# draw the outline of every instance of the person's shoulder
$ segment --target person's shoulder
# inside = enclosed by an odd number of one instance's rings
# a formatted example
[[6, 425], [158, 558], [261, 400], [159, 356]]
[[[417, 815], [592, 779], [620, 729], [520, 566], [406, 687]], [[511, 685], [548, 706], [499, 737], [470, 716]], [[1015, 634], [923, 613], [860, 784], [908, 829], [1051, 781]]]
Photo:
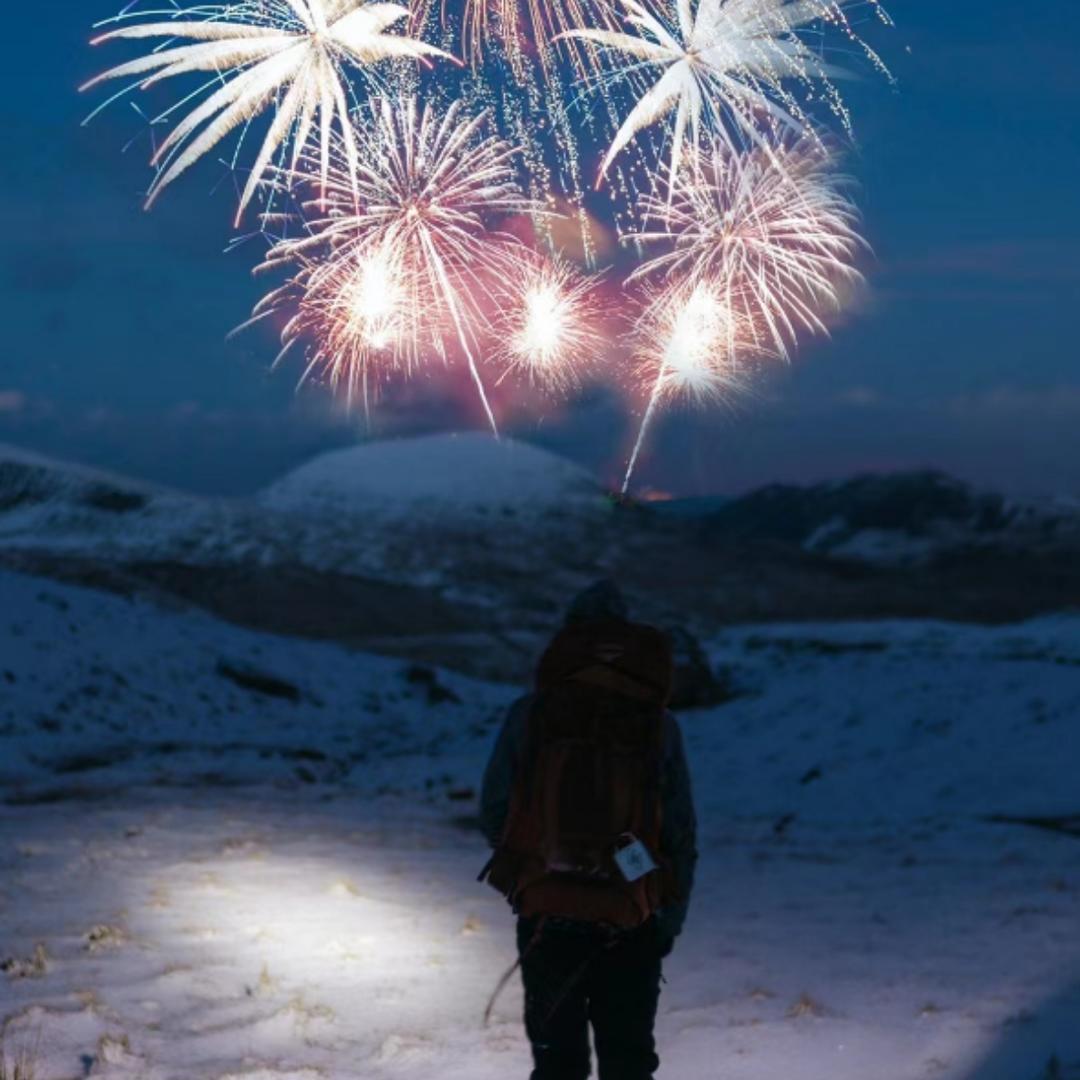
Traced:
[[508, 712], [511, 715], [520, 715], [528, 712], [536, 698], [535, 692], [526, 692], [514, 699], [509, 707]]
[[512, 702], [507, 710], [506, 717], [506, 726], [517, 729], [523, 729], [535, 700], [535, 694], [530, 692], [521, 695]]
[[676, 715], [669, 709], [665, 709], [663, 721], [663, 740], [666, 753], [671, 754], [678, 752], [682, 744], [682, 731], [680, 723]]

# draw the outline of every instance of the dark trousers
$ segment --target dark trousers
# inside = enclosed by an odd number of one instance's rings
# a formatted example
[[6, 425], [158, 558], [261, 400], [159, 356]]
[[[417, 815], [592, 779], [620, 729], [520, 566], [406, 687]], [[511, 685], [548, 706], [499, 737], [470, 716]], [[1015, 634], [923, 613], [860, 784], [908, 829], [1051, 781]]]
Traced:
[[520, 919], [517, 934], [525, 994], [525, 1022], [535, 1065], [530, 1080], [585, 1080], [590, 1074], [589, 1030], [592, 1026], [600, 1080], [651, 1080], [660, 1063], [655, 1051], [654, 1029], [661, 981], [661, 962], [658, 935], [652, 922], [636, 931], [613, 934], [598, 928], [546, 921], [537, 936], [537, 920]]

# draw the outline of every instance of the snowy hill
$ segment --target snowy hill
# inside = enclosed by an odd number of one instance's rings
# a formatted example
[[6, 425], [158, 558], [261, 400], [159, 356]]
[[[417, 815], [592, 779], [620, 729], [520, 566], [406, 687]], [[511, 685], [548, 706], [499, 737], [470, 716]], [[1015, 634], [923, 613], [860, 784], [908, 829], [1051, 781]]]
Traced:
[[[511, 983], [487, 1028], [480, 1019], [496, 978], [513, 960], [512, 919], [501, 898], [474, 880], [486, 854], [474, 823], [477, 784], [500, 714], [516, 689], [312, 642], [250, 632], [208, 617], [0, 571], [0, 1054], [32, 1053], [38, 1079], [251, 1080], [500, 1080], [528, 1072], [519, 987]], [[923, 622], [747, 627], [713, 636], [708, 649], [744, 692], [731, 704], [682, 716], [699, 809], [701, 865], [686, 936], [667, 965], [659, 1017], [660, 1080], [867, 1080], [1072, 1080], [1080, 1063], [1077, 838], [992, 818], [1075, 817], [1080, 703], [1080, 618], [1056, 617], [996, 630]]]
[[244, 516], [239, 504], [180, 493], [106, 472], [23, 452], [0, 444], [0, 550], [55, 550], [74, 556], [120, 560], [187, 555], [210, 559], [232, 548], [234, 537], [230, 525]]
[[[464, 434], [369, 444], [319, 457], [281, 479], [255, 499], [206, 498], [181, 494], [0, 447], [0, 556], [21, 558], [20, 565], [56, 564], [39, 556], [51, 554], [74, 560], [98, 560], [117, 566], [177, 564], [187, 567], [243, 566], [247, 567], [298, 566], [312, 572], [359, 576], [428, 588], [451, 584], [445, 578], [480, 556], [488, 567], [502, 559], [516, 568], [532, 547], [570, 541], [576, 532], [586, 533], [609, 515], [610, 506], [589, 474], [565, 460], [534, 447], [481, 434]], [[509, 542], [480, 551], [476, 541], [495, 532]]]
[[480, 433], [464, 433], [373, 443], [321, 456], [275, 483], [259, 498], [263, 504], [274, 509], [309, 514], [361, 514], [375, 511], [400, 516], [426, 511], [450, 516], [511, 510], [540, 514], [551, 508], [600, 503], [602, 492], [591, 474], [560, 457], [527, 444]]
[[0, 443], [0, 534], [6, 539], [24, 535], [92, 534], [96, 520], [144, 511], [158, 497], [168, 497], [149, 485], [101, 471], [51, 459]]
[[[185, 782], [192, 758], [223, 758], [214, 772], [222, 783], [242, 782], [255, 755], [254, 778], [277, 777], [272, 761], [282, 739], [307, 751], [284, 759], [322, 763], [316, 779], [367, 786], [372, 756], [448, 755], [453, 744], [489, 734], [494, 713], [516, 690], [324, 643], [248, 631], [209, 616], [0, 571], [0, 785], [9, 800], [34, 802], [42, 784], [95, 781], [114, 784]], [[994, 630], [921, 621], [751, 626], [727, 629], [706, 642], [710, 664], [722, 666], [739, 691], [730, 705], [686, 719], [715, 790], [704, 793], [729, 816], [771, 820], [790, 809], [815, 826], [846, 824], [856, 812], [864, 824], [888, 826], [938, 816], [1061, 813], [1075, 797], [1074, 766], [1080, 752], [1080, 619], [1078, 615], [1051, 617]], [[220, 744], [225, 729], [230, 740], [227, 760]]]

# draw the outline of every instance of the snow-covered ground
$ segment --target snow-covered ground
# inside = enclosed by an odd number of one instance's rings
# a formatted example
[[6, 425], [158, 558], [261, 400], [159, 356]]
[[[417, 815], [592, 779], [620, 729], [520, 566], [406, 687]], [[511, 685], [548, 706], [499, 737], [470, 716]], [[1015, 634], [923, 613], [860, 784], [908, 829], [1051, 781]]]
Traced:
[[[510, 917], [498, 895], [474, 882], [486, 854], [472, 823], [477, 782], [500, 712], [516, 690], [320, 644], [251, 633], [210, 619], [0, 571], [0, 1009], [7, 1047], [36, 1047], [39, 1080], [92, 1076], [156, 1080], [315, 1080], [323, 1078], [506, 1080], [529, 1071], [516, 985], [505, 993], [486, 1029], [480, 1019], [493, 984], [513, 959]], [[709, 642], [715, 661], [731, 666], [745, 695], [724, 707], [683, 716], [701, 816], [702, 871], [686, 935], [668, 966], [659, 1025], [663, 1080], [1050, 1080], [1080, 1076], [1080, 840], [986, 818], [1080, 813], [1080, 617], [1060, 617], [994, 630], [925, 623], [744, 627]]]

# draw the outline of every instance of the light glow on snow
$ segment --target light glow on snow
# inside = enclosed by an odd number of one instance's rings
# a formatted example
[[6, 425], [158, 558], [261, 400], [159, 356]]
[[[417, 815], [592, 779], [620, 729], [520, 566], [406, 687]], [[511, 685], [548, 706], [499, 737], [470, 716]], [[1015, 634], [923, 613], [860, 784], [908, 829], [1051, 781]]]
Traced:
[[342, 867], [331, 862], [271, 854], [254, 845], [249, 853], [196, 864], [182, 862], [168, 869], [161, 884], [170, 901], [156, 910], [160, 932], [177, 939], [199, 940], [220, 954], [219, 960], [247, 978], [299, 982], [315, 977], [321, 985], [338, 980], [355, 983], [357, 966], [373, 971], [416, 961], [417, 954], [432, 946], [409, 929], [410, 903], [406, 889], [386, 893], [385, 879], [378, 884], [379, 895], [369, 895], [363, 869]]

